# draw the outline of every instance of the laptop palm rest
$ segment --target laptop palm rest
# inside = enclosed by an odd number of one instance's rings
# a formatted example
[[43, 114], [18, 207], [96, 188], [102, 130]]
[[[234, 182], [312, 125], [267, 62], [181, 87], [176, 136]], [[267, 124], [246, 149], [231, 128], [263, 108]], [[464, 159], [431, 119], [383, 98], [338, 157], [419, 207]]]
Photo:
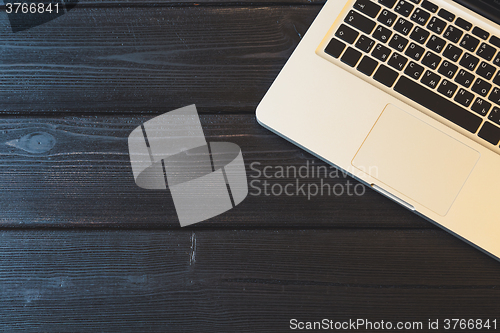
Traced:
[[480, 156], [478, 152], [423, 121], [396, 107], [392, 104], [388, 104], [351, 162], [354, 167], [379, 181], [377, 185], [391, 192], [403, 200], [409, 198], [423, 206], [442, 216], [446, 215], [453, 202], [476, 164]]

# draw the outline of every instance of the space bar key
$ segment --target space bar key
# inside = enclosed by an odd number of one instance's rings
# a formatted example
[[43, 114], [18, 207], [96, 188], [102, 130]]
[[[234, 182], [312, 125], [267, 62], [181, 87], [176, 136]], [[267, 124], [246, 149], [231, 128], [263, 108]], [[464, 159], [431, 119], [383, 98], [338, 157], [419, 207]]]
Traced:
[[469, 111], [457, 105], [434, 92], [407, 78], [402, 75], [394, 87], [394, 90], [398, 92], [417, 103], [429, 109], [435, 113], [443, 117], [461, 127], [472, 133], [476, 132], [483, 120]]

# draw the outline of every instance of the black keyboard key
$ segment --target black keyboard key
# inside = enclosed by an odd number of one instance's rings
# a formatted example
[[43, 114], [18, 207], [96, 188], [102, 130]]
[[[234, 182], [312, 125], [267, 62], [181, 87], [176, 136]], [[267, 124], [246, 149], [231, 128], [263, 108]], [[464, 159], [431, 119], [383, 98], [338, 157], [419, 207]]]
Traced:
[[494, 87], [496, 88], [493, 88], [488, 99], [498, 105], [500, 105], [500, 88]]
[[344, 20], [347, 23], [367, 34], [371, 34], [376, 24], [375, 22], [369, 19], [355, 11], [351, 10]]
[[428, 70], [427, 70], [421, 80], [422, 83], [429, 87], [433, 89], [437, 86], [441, 78], [440, 76]]
[[413, 24], [409, 21], [408, 21], [403, 18], [399, 18], [393, 28], [395, 30], [398, 32], [402, 33], [403, 35], [407, 36], [413, 27]]
[[378, 64], [378, 62], [371, 58], [365, 55], [358, 65], [357, 68], [358, 70], [366, 75], [371, 76]]
[[442, 58], [428, 50], [421, 62], [426, 66], [432, 69], [436, 69], [441, 61]]
[[393, 25], [396, 20], [397, 16], [397, 15], [388, 10], [385, 9], [381, 11], [381, 12], [377, 19], [379, 22], [389, 27]]
[[455, 82], [456, 82], [467, 88], [471, 85], [475, 78], [476, 77], [472, 74], [462, 69], [461, 68], [455, 78]]
[[458, 86], [451, 82], [445, 79], [443, 79], [437, 91], [449, 98], [452, 98], [454, 94], [458, 87]]
[[389, 39], [391, 37], [392, 33], [389, 29], [386, 28], [381, 25], [379, 25], [375, 30], [372, 35], [375, 38], [384, 43], [386, 43]]
[[438, 6], [434, 4], [427, 0], [424, 0], [421, 6], [426, 9], [433, 13], [436, 13], [438, 9]]
[[478, 49], [476, 53], [478, 55], [484, 59], [488, 61], [489, 61], [494, 57], [496, 50], [495, 48], [485, 43], [482, 43], [480, 47]]
[[498, 125], [500, 125], [500, 108], [496, 106], [494, 106], [491, 112], [488, 117], [489, 120]]
[[413, 5], [407, 1], [402, 0], [400, 1], [399, 1], [394, 9], [397, 13], [405, 17], [407, 17], [410, 15], [414, 8], [414, 5]]
[[491, 107], [491, 103], [488, 102], [479, 97], [474, 101], [474, 102], [471, 107], [472, 110], [477, 113], [481, 116], [486, 116], [488, 112]]
[[408, 43], [408, 40], [401, 36], [397, 34], [395, 34], [392, 38], [390, 42], [389, 41], [389, 46], [395, 49], [400, 52], [402, 52], [405, 48]]
[[491, 84], [484, 80], [480, 78], [477, 78], [472, 87], [472, 91], [477, 93], [484, 97], [487, 95], [490, 90], [492, 86]]
[[345, 41], [350, 44], [351, 44], [355, 41], [359, 34], [358, 32], [344, 24], [341, 24], [337, 31], [336, 30], [335, 36]]
[[500, 38], [496, 37], [497, 36], [492, 35], [490, 39], [490, 43], [498, 47], [500, 47]]
[[489, 36], [489, 33], [482, 29], [476, 26], [472, 31], [473, 34], [478, 37], [484, 40], [487, 40]]
[[470, 132], [475, 133], [479, 127], [482, 121], [482, 118], [461, 107], [423, 86], [419, 83], [411, 80], [406, 77], [402, 76], [395, 85], [394, 90], [398, 92], [417, 103], [421, 105]]
[[350, 66], [353, 67], [356, 65], [362, 54], [358, 51], [350, 47], [349, 46], [342, 56], [340, 60]]
[[463, 31], [451, 25], [450, 24], [444, 33], [443, 36], [450, 41], [454, 43], [457, 43], [460, 39], [463, 33]]
[[357, 41], [355, 46], [362, 51], [369, 53], [374, 45], [375, 45], [375, 41], [366, 36], [362, 35]]
[[426, 45], [429, 48], [437, 53], [440, 53], [443, 49], [446, 44], [446, 41], [440, 38], [435, 35], [432, 35], [430, 39], [428, 41]]
[[411, 20], [421, 25], [425, 25], [430, 16], [430, 13], [422, 9], [418, 8], [417, 8], [413, 13], [411, 16]]
[[468, 31], [472, 28], [472, 24], [470, 22], [466, 21], [463, 19], [459, 17], [456, 21], [455, 24], [459, 27], [467, 31]]
[[414, 43], [410, 43], [405, 53], [405, 55], [406, 55], [418, 61], [422, 56], [425, 50], [421, 47], [418, 45]]
[[425, 68], [416, 63], [412, 61], [411, 61], [407, 67], [406, 68], [404, 73], [409, 76], [413, 79], [418, 80], [422, 74]]
[[369, 0], [357, 0], [353, 7], [354, 8], [360, 11], [370, 17], [375, 18], [380, 10], [381, 8], [380, 6], [374, 3]]
[[407, 58], [397, 53], [393, 53], [388, 62], [389, 65], [394, 68], [398, 70], [398, 71], [402, 71], [408, 60]]
[[426, 30], [417, 26], [413, 29], [413, 30], [411, 34], [410, 33], [410, 38], [421, 44], [424, 44], [428, 37], [430, 33]]
[[336, 39], [331, 39], [331, 40], [327, 46], [326, 47], [324, 51], [328, 54], [335, 58], [338, 58], [341, 54], [346, 46], [345, 44], [340, 41]]
[[461, 41], [459, 45], [463, 48], [469, 51], [473, 52], [479, 44], [479, 40], [476, 38], [468, 34], [465, 34]]
[[383, 5], [389, 8], [392, 8], [396, 2], [398, 0], [379, 0], [378, 2]]
[[493, 80], [494, 83], [498, 85], [500, 85], [500, 70], [496, 75], [494, 79]]
[[458, 69], [458, 67], [447, 60], [444, 60], [438, 70], [439, 73], [447, 77], [448, 78], [453, 78]]
[[493, 76], [495, 74], [496, 68], [493, 66], [483, 61], [481, 63], [476, 71], [476, 73], [487, 80], [490, 80]]
[[440, 9], [438, 13], [439, 16], [450, 22], [451, 22], [455, 19], [455, 15], [448, 11], [444, 9]]
[[412, 2], [416, 4], [419, 4], [421, 0], [409, 0]]
[[444, 56], [449, 59], [455, 62], [458, 61], [463, 52], [461, 49], [451, 44], [448, 44], [446, 47], [444, 52], [443, 53]]
[[398, 72], [395, 71], [386, 66], [381, 64], [374, 75], [373, 78], [377, 81], [389, 87], [391, 87], [394, 83], [398, 76]]
[[474, 70], [479, 62], [479, 59], [476, 57], [468, 53], [465, 53], [460, 61], [460, 65], [472, 71]]
[[485, 122], [478, 134], [478, 136], [484, 139], [490, 143], [494, 145], [497, 145], [500, 140], [500, 128], [496, 126], [489, 122]]
[[383, 62], [385, 62], [389, 57], [392, 51], [388, 48], [384, 46], [381, 44], [377, 44], [377, 45], [372, 52], [372, 55], [379, 60]]
[[499, 52], [493, 61], [493, 64], [497, 66], [500, 66], [500, 52]]
[[460, 61], [460, 65], [470, 70], [474, 70], [479, 62], [479, 59], [476, 57], [466, 52]]
[[438, 34], [441, 34], [444, 30], [447, 24], [446, 23], [446, 22], [436, 17], [432, 17], [427, 26], [428, 29]]
[[462, 88], [460, 88], [455, 97], [454, 100], [460, 104], [466, 107], [468, 107], [471, 103], [474, 97], [475, 96], [471, 93]]

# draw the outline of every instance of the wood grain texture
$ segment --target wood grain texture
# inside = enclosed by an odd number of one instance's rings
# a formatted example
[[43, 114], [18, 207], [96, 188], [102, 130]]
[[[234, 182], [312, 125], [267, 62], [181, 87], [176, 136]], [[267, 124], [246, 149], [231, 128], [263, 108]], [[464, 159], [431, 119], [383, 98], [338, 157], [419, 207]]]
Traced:
[[[241, 0], [237, 1], [231, 0], [203, 0], [199, 1], [191, 0], [122, 0], [118, 1], [114, 0], [79, 0], [77, 6], [80, 7], [91, 7], [95, 8], [104, 7], [153, 7], [176, 6], [237, 6], [242, 5], [259, 6], [263, 4], [268, 5], [288, 5], [292, 6], [303, 5], [323, 5], [327, 0], [257, 0], [259, 1]], [[336, 1], [342, 1], [347, 2], [346, 0], [333, 0]]]
[[27, 114], [53, 113], [60, 114], [123, 113], [138, 113], [159, 112], [195, 103], [203, 111], [234, 111], [254, 113], [257, 105], [319, 11], [320, 6], [207, 7], [190, 7], [156, 8], [148, 7], [90, 8], [78, 6], [65, 15], [44, 24], [19, 33], [11, 33], [7, 16], [0, 16], [0, 33], [2, 37], [0, 91], [2, 113]]
[[[0, 226], [49, 227], [89, 227], [178, 228], [179, 224], [171, 196], [169, 191], [141, 189], [135, 184], [128, 155], [127, 138], [133, 129], [152, 117], [148, 116], [110, 117], [95, 117], [33, 118], [5, 118], [0, 121], [0, 179], [3, 184], [0, 194]], [[248, 198], [233, 210], [194, 226], [195, 228], [212, 227], [245, 228], [250, 227], [293, 227], [310, 228], [319, 227], [434, 228], [432, 225], [331, 167], [261, 127], [252, 115], [201, 115], [201, 121], [207, 141], [226, 141], [238, 144], [242, 150], [250, 185]], [[46, 151], [32, 150], [46, 144], [44, 139], [31, 138], [33, 146], [25, 147], [17, 140], [42, 133], [53, 138], [53, 147]], [[292, 196], [278, 192], [290, 183]], [[323, 184], [323, 195], [319, 192]]]
[[312, 320], [343, 320], [362, 318], [388, 321], [457, 318], [495, 318], [500, 309], [498, 304], [500, 267], [491, 259], [477, 251], [470, 251], [467, 245], [439, 230], [243, 230], [216, 230], [184, 231], [5, 231], [0, 233], [1, 289], [0, 320], [3, 330], [50, 331], [100, 331], [239, 332], [289, 332], [289, 319]]
[[[82, 8], [101, 8], [106, 7], [110, 8], [125, 7], [164, 7], [211, 6], [237, 6], [242, 4], [252, 6], [254, 5], [259, 6], [263, 4], [266, 5], [323, 5], [327, 0], [257, 0], [259, 1], [241, 0], [237, 1], [231, 0], [202, 0], [198, 1], [192, 0], [122, 0], [118, 1], [114, 0], [71, 0], [70, 10], [71, 10], [77, 7]], [[6, 7], [3, 3], [0, 6], [0, 10], [4, 11]], [[335, 0], [338, 1], [348, 2], [343, 0]]]

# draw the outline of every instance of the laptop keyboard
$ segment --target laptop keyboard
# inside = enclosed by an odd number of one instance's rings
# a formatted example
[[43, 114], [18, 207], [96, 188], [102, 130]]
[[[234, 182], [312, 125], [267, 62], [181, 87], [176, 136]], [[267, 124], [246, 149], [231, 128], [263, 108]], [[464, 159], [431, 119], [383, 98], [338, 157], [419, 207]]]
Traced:
[[497, 37], [427, 0], [356, 0], [324, 49], [325, 53], [364, 74], [368, 80], [374, 80], [428, 109], [468, 131], [490, 144], [498, 147], [500, 140], [500, 38]]

